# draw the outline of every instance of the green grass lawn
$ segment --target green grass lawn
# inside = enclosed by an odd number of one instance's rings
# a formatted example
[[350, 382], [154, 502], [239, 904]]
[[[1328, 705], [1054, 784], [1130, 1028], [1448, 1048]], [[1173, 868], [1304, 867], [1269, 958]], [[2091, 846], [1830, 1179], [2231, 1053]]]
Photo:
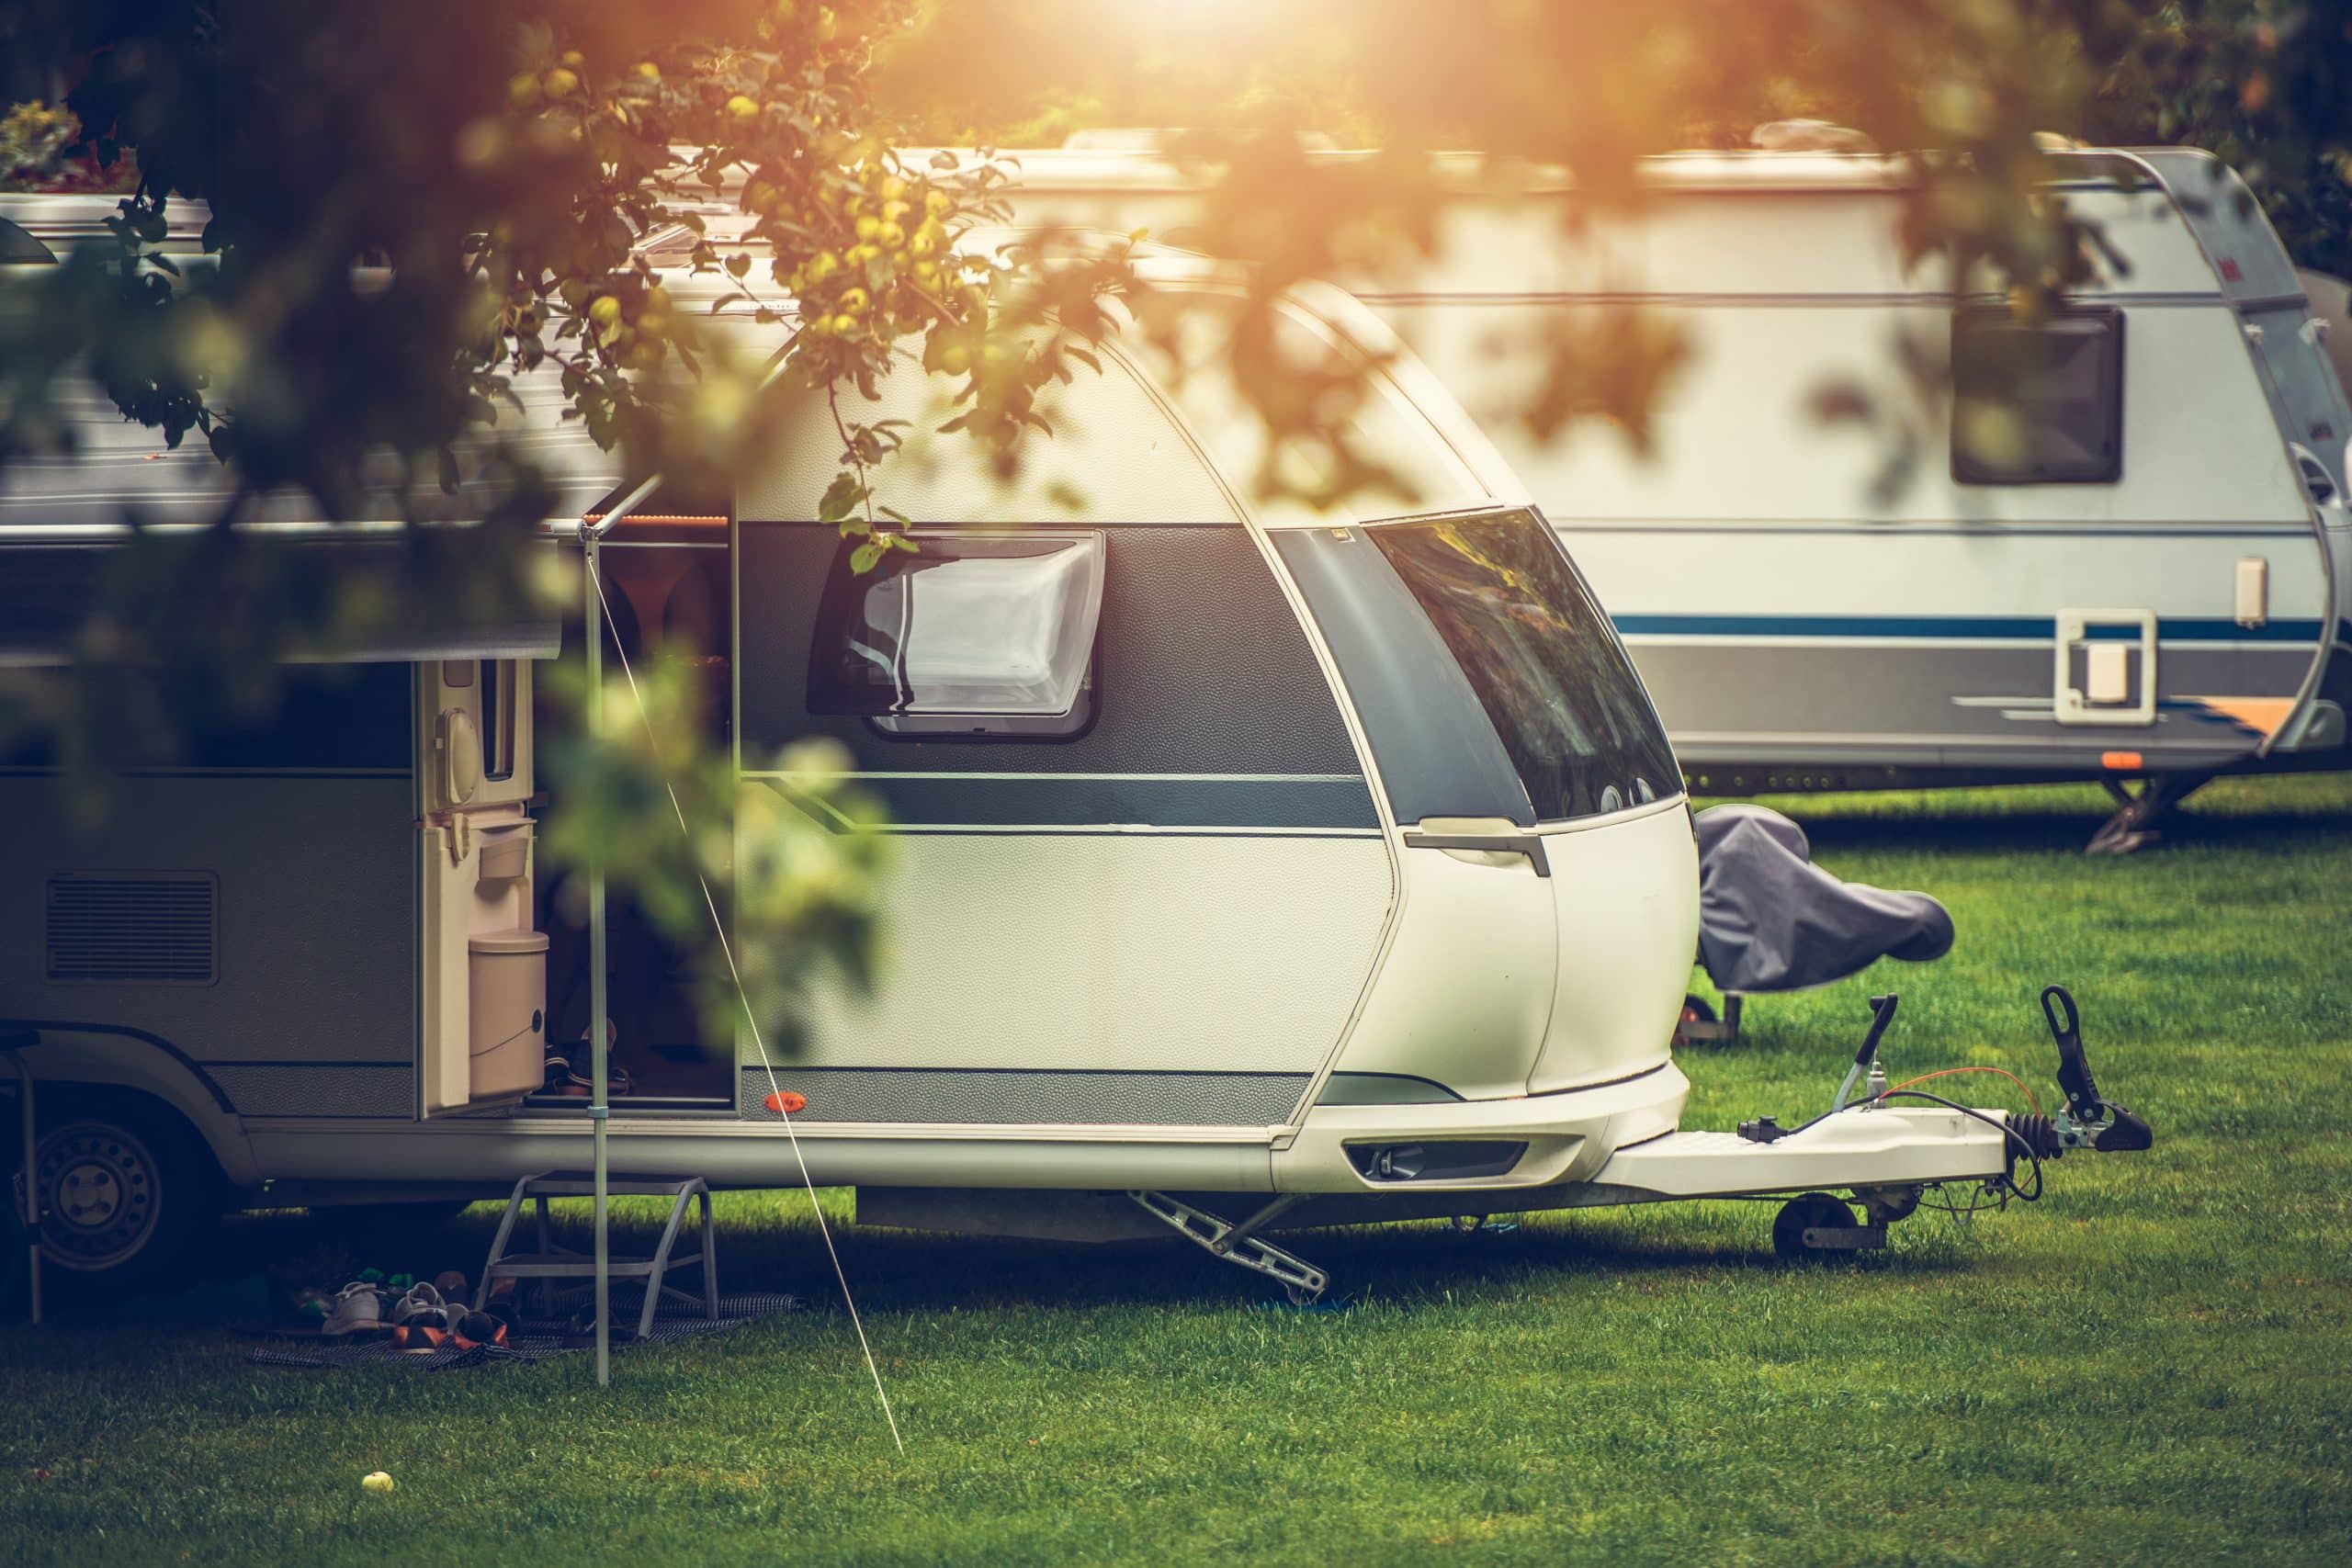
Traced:
[[[587, 1358], [481, 1372], [294, 1372], [254, 1369], [210, 1296], [99, 1327], [0, 1331], [0, 1559], [462, 1562], [842, 1557], [877, 1562], [1415, 1557], [1969, 1562], [2352, 1558], [2352, 989], [2346, 985], [2352, 787], [2335, 780], [2220, 784], [2197, 798], [2195, 828], [2161, 850], [2119, 863], [2078, 855], [2105, 806], [2089, 789], [1787, 803], [1838, 874], [1943, 897], [1961, 931], [1950, 959], [1751, 1005], [1743, 1043], [1681, 1055], [1696, 1087], [1686, 1125], [1724, 1127], [1761, 1111], [1797, 1120], [1823, 1105], [1881, 987], [1905, 998], [1886, 1054], [1898, 1074], [1963, 1061], [2011, 1065], [2053, 1098], [2037, 988], [2057, 979], [2075, 990], [2100, 1086], [2154, 1122], [2155, 1150], [2053, 1166], [2046, 1201], [1958, 1225], [1925, 1213], [1896, 1227], [1892, 1253], [1861, 1264], [1784, 1272], [1770, 1261], [1768, 1204], [1690, 1204], [1534, 1217], [1504, 1235], [1416, 1225], [1302, 1237], [1353, 1304], [1332, 1314], [1271, 1310], [1260, 1280], [1177, 1244], [1093, 1249], [849, 1231], [842, 1250], [909, 1443], [901, 1457], [887, 1436], [801, 1196], [722, 1195], [721, 1258], [729, 1285], [797, 1290], [813, 1307], [707, 1344], [631, 1351], [599, 1392]], [[491, 1222], [480, 1208], [399, 1263], [477, 1269]], [[310, 1221], [243, 1222], [222, 1263], [316, 1245]], [[399, 1480], [391, 1496], [362, 1494], [358, 1476], [382, 1467]]]

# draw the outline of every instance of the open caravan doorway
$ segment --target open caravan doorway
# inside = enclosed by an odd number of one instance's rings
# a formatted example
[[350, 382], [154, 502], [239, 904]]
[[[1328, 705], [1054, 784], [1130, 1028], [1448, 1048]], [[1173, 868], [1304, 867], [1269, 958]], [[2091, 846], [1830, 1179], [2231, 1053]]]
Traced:
[[[727, 750], [732, 744], [731, 654], [733, 637], [726, 516], [714, 508], [712, 515], [630, 516], [602, 538], [598, 558], [612, 621], [602, 627], [605, 677], [618, 680], [622, 658], [644, 679], [659, 660], [683, 660], [692, 673], [705, 739]], [[733, 1034], [707, 1038], [698, 1022], [694, 996], [712, 939], [684, 944], [658, 928], [638, 901], [616, 886], [607, 897], [608, 1099], [624, 1115], [736, 1115]], [[585, 877], [552, 867], [535, 886], [537, 926], [548, 934], [546, 1082], [524, 1101], [533, 1111], [585, 1112], [592, 1089], [588, 1043], [591, 977]], [[534, 707], [542, 756], [560, 758], [578, 741], [574, 715], [544, 688]], [[577, 613], [567, 617], [560, 664], [563, 676], [577, 682], [584, 660], [583, 620]], [[542, 819], [558, 822], [564, 808], [560, 771], [541, 778]], [[663, 819], [650, 824], [650, 830], [673, 831]]]

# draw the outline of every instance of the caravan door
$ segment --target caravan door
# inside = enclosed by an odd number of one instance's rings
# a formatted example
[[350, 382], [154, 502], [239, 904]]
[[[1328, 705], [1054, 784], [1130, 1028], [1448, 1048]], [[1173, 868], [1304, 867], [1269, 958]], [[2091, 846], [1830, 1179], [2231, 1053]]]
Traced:
[[417, 843], [421, 995], [421, 1113], [515, 1101], [544, 1081], [547, 937], [534, 929], [531, 696], [532, 661], [521, 656], [431, 660], [417, 665], [414, 737], [419, 800]]

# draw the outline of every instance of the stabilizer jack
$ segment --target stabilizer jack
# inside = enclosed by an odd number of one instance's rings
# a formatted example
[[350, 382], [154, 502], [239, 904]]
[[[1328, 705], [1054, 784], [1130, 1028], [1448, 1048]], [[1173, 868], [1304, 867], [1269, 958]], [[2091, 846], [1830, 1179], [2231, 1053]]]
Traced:
[[1329, 1273], [1254, 1235], [1259, 1229], [1298, 1201], [1296, 1195], [1281, 1195], [1237, 1224], [1161, 1192], [1137, 1190], [1127, 1193], [1131, 1201], [1216, 1258], [1267, 1275], [1283, 1285], [1293, 1303], [1306, 1305], [1317, 1301], [1329, 1287]]

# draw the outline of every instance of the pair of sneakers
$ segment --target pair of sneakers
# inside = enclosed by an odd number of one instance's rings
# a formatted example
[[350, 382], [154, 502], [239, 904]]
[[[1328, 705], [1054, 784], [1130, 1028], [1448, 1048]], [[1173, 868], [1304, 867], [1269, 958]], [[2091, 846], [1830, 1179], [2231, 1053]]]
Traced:
[[393, 1307], [393, 1342], [398, 1348], [425, 1352], [454, 1342], [459, 1349], [471, 1349], [482, 1345], [505, 1346], [509, 1327], [504, 1320], [488, 1313], [473, 1311], [460, 1302], [449, 1302], [433, 1283], [418, 1282]]
[[359, 1334], [377, 1334], [391, 1326], [385, 1314], [387, 1292], [375, 1282], [361, 1280], [349, 1282], [331, 1297], [311, 1296], [302, 1303], [306, 1314], [318, 1316], [321, 1335], [338, 1337]]

